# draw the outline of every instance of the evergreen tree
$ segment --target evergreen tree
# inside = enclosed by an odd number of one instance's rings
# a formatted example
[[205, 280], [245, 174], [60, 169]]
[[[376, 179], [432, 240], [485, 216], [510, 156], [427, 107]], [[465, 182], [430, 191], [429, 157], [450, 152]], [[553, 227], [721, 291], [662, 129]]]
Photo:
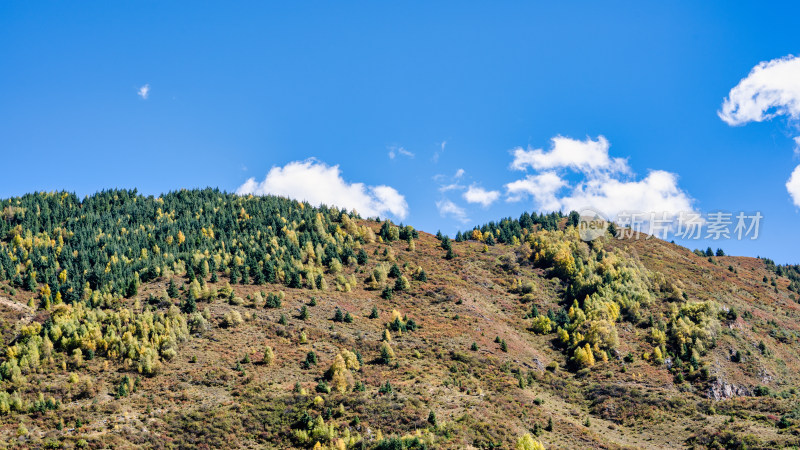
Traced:
[[177, 287], [173, 279], [170, 279], [169, 286], [168, 284], [167, 290], [167, 294], [168, 294], [170, 298], [176, 298], [179, 296], [179, 292]]
[[434, 411], [432, 409], [429, 413], [427, 420], [429, 424], [435, 427], [438, 423], [437, 418]]
[[197, 311], [196, 299], [195, 299], [193, 294], [191, 292], [187, 298], [184, 302], [181, 308], [183, 312], [188, 314], [193, 313]]
[[362, 266], [367, 264], [368, 262], [368, 256], [366, 252], [362, 247], [358, 252], [357, 257], [357, 263]]

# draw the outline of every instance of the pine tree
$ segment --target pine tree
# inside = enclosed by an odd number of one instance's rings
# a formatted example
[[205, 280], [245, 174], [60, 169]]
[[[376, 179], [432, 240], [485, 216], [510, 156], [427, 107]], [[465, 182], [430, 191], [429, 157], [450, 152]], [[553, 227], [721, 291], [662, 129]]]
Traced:
[[436, 415], [434, 411], [432, 409], [429, 413], [427, 420], [429, 424], [430, 424], [435, 427], [437, 424], [438, 423]]
[[184, 302], [181, 309], [185, 313], [190, 314], [196, 312], [197, 308], [196, 301], [193, 294], [191, 292], [187, 298]]
[[362, 247], [357, 254], [357, 263], [362, 266], [367, 264], [369, 259], [367, 253]]
[[306, 366], [309, 367], [317, 364], [318, 362], [317, 356], [313, 351], [309, 351], [306, 356], [305, 363]]
[[167, 290], [167, 294], [168, 294], [170, 298], [176, 298], [179, 296], [179, 292], [177, 287], [173, 279], [170, 279], [170, 281]]
[[377, 319], [379, 316], [379, 314], [376, 306], [373, 306], [370, 315], [367, 317], [370, 319]]

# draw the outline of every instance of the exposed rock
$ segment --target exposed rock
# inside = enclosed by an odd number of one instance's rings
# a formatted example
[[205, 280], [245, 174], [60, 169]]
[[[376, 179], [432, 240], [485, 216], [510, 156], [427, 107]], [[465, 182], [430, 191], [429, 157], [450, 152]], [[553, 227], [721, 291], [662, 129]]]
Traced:
[[751, 396], [752, 394], [751, 390], [747, 387], [728, 383], [722, 380], [718, 379], [709, 387], [707, 394], [708, 398], [718, 401], [734, 397]]

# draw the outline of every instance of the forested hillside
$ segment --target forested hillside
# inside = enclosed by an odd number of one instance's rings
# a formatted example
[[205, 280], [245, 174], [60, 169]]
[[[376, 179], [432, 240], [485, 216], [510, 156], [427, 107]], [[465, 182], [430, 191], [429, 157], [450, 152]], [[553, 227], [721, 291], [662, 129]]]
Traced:
[[409, 227], [281, 198], [241, 196], [208, 189], [145, 197], [134, 191], [106, 191], [81, 199], [70, 193], [38, 193], [0, 201], [0, 307], [3, 351], [0, 357], [0, 437], [11, 446], [204, 448], [235, 447], [298, 448], [669, 448], [688, 446], [703, 448], [781, 447], [799, 445], [798, 370], [800, 366], [800, 306], [797, 302], [798, 269], [762, 259], [700, 254], [660, 240], [619, 240], [611, 234], [587, 244], [577, 236], [577, 214], [523, 214], [449, 236], [425, 234]]

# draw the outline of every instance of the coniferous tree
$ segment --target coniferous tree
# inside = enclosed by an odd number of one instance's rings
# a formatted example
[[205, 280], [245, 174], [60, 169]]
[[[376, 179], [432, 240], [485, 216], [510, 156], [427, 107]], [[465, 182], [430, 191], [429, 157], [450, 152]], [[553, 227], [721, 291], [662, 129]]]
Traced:
[[176, 298], [179, 296], [179, 292], [177, 287], [173, 279], [170, 279], [169, 286], [168, 284], [167, 290], [167, 294], [168, 294], [170, 298]]

